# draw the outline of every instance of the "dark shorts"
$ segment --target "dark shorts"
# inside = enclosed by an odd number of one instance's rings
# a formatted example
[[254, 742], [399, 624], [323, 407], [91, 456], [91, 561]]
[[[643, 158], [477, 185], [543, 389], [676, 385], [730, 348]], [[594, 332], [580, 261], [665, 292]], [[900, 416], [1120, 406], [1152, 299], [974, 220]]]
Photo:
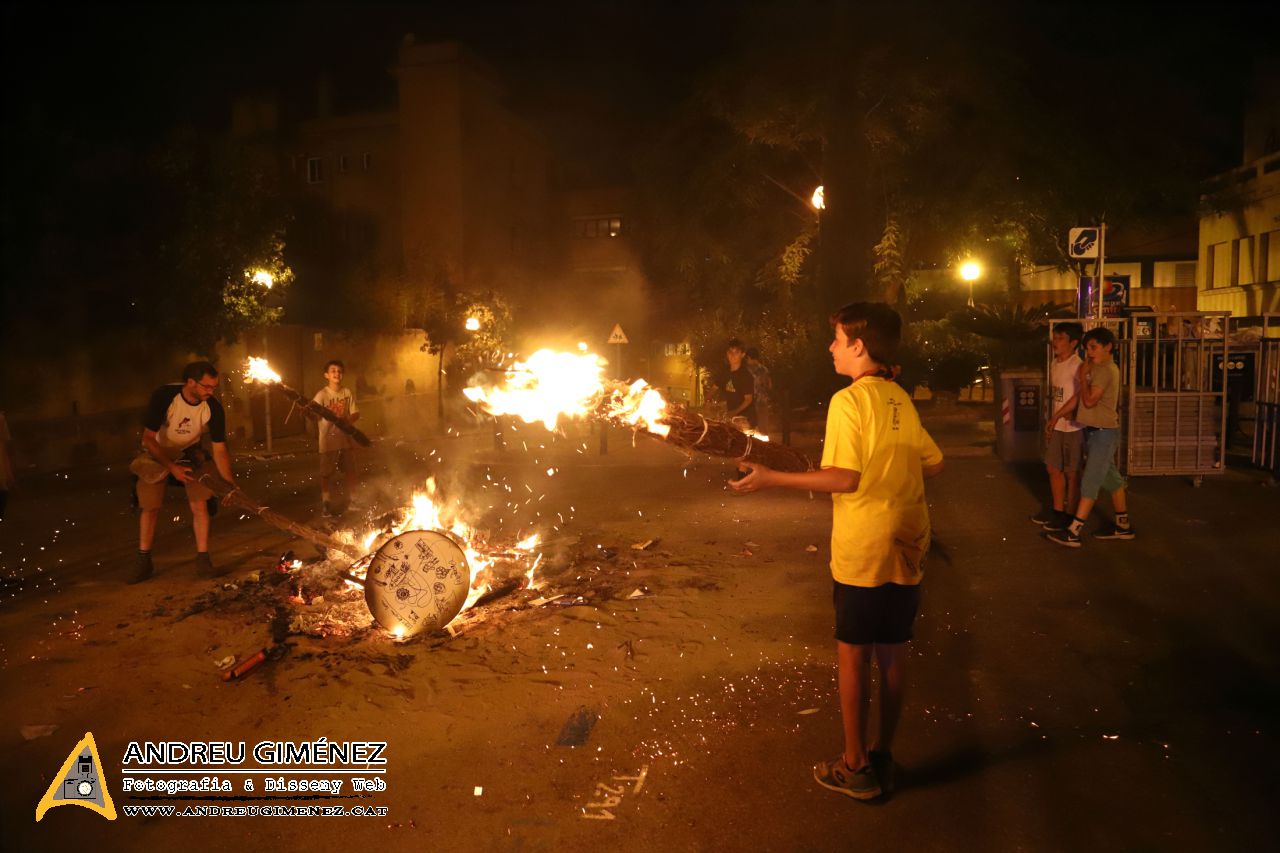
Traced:
[[320, 477], [329, 478], [336, 476], [339, 471], [345, 474], [351, 474], [355, 472], [354, 449], [348, 448], [331, 451], [323, 451], [319, 453], [320, 465]]
[[1045, 454], [1045, 462], [1048, 467], [1065, 472], [1076, 472], [1080, 470], [1084, 444], [1084, 430], [1064, 431], [1055, 429], [1051, 434], [1048, 441]]
[[890, 583], [875, 587], [854, 587], [835, 581], [833, 595], [836, 619], [836, 639], [847, 644], [893, 644], [906, 642], [912, 639], [912, 627], [919, 606], [920, 594], [919, 585], [901, 585]]

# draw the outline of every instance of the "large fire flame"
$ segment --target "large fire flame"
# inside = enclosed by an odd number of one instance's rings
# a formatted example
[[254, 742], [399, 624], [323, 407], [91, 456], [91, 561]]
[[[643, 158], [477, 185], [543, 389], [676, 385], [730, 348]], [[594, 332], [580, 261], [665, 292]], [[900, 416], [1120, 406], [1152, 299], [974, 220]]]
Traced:
[[280, 383], [282, 380], [280, 375], [271, 369], [266, 359], [249, 356], [245, 370], [246, 380], [262, 383]]
[[527, 362], [516, 362], [499, 384], [482, 384], [465, 389], [464, 394], [491, 414], [516, 416], [527, 423], [542, 422], [548, 430], [555, 430], [560, 416], [581, 418], [594, 415], [642, 429], [665, 437], [671, 428], [659, 422], [666, 412], [666, 402], [660, 393], [640, 379], [630, 385], [602, 377], [607, 362], [593, 353], [558, 352], [544, 348], [534, 353]]

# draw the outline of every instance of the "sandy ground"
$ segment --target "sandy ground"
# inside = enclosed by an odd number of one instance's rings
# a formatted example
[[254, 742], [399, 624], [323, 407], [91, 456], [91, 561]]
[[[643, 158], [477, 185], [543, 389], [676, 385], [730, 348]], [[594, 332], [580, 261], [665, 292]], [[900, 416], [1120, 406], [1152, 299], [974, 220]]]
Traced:
[[[540, 591], [522, 591], [482, 609], [464, 632], [395, 643], [376, 630], [351, 638], [290, 636], [288, 654], [233, 684], [220, 681], [215, 660], [246, 656], [271, 640], [266, 600], [222, 591], [221, 584], [269, 570], [287, 548], [310, 558], [310, 549], [252, 518], [224, 512], [214, 522], [213, 556], [234, 571], [221, 582], [196, 578], [183, 504], [172, 491], [156, 548], [157, 578], [139, 586], [124, 585], [137, 541], [119, 469], [41, 479], [14, 496], [0, 544], [6, 586], [0, 616], [0, 762], [5, 781], [0, 828], [5, 850], [100, 850], [453, 849], [462, 850], [1249, 849], [1276, 834], [1265, 783], [1276, 754], [1277, 650], [1275, 561], [1280, 495], [1250, 472], [1232, 471], [1197, 490], [1174, 478], [1135, 483], [1133, 508], [1140, 539], [1068, 551], [1042, 541], [1025, 518], [1039, 507], [1040, 473], [991, 459], [986, 432], [969, 411], [929, 416], [952, 465], [928, 488], [937, 533], [911, 665], [911, 692], [896, 751], [905, 773], [895, 796], [868, 806], [816, 787], [809, 768], [840, 750], [826, 556], [829, 502], [783, 491], [739, 498], [723, 488], [729, 467], [613, 433], [607, 457], [590, 436], [544, 448], [546, 434], [523, 428], [499, 454], [485, 435], [377, 447], [361, 501], [367, 515], [391, 508], [430, 473], [509, 538], [538, 526], [553, 538]], [[34, 807], [73, 745], [88, 730], [95, 734], [116, 805], [152, 803], [121, 792], [121, 758], [129, 741], [387, 741], [386, 791], [338, 803], [387, 806], [387, 817], [102, 818], [82, 808], [56, 808], [35, 825]], [[295, 519], [319, 521], [313, 454], [237, 461], [245, 489]], [[561, 592], [582, 605], [529, 607], [531, 599]], [[57, 726], [27, 741], [22, 726]], [[220, 589], [221, 605], [194, 607]]]

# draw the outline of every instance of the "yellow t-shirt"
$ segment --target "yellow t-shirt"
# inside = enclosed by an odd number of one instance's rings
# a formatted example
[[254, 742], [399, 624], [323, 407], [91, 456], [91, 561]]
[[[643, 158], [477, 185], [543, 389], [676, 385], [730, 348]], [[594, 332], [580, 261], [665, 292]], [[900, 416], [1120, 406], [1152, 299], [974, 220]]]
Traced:
[[849, 586], [872, 587], [890, 583], [917, 585], [923, 578], [923, 557], [929, 546], [930, 528], [921, 467], [939, 464], [943, 455], [922, 425], [908, 394], [895, 382], [868, 375], [835, 394], [830, 403], [821, 468], [835, 467], [859, 471], [861, 480], [855, 493], [833, 493], [832, 556], [830, 566], [834, 579]]

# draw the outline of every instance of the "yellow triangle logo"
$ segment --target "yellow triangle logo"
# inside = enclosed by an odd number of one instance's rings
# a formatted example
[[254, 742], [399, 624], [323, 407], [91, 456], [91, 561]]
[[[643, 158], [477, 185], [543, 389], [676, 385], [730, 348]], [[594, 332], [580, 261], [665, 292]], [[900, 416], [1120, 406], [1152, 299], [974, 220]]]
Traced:
[[37, 806], [36, 822], [40, 821], [49, 809], [59, 806], [72, 804], [82, 806], [97, 812], [109, 820], [116, 820], [117, 814], [112, 799], [106, 787], [99, 755], [92, 733], [88, 732], [70, 753]]

